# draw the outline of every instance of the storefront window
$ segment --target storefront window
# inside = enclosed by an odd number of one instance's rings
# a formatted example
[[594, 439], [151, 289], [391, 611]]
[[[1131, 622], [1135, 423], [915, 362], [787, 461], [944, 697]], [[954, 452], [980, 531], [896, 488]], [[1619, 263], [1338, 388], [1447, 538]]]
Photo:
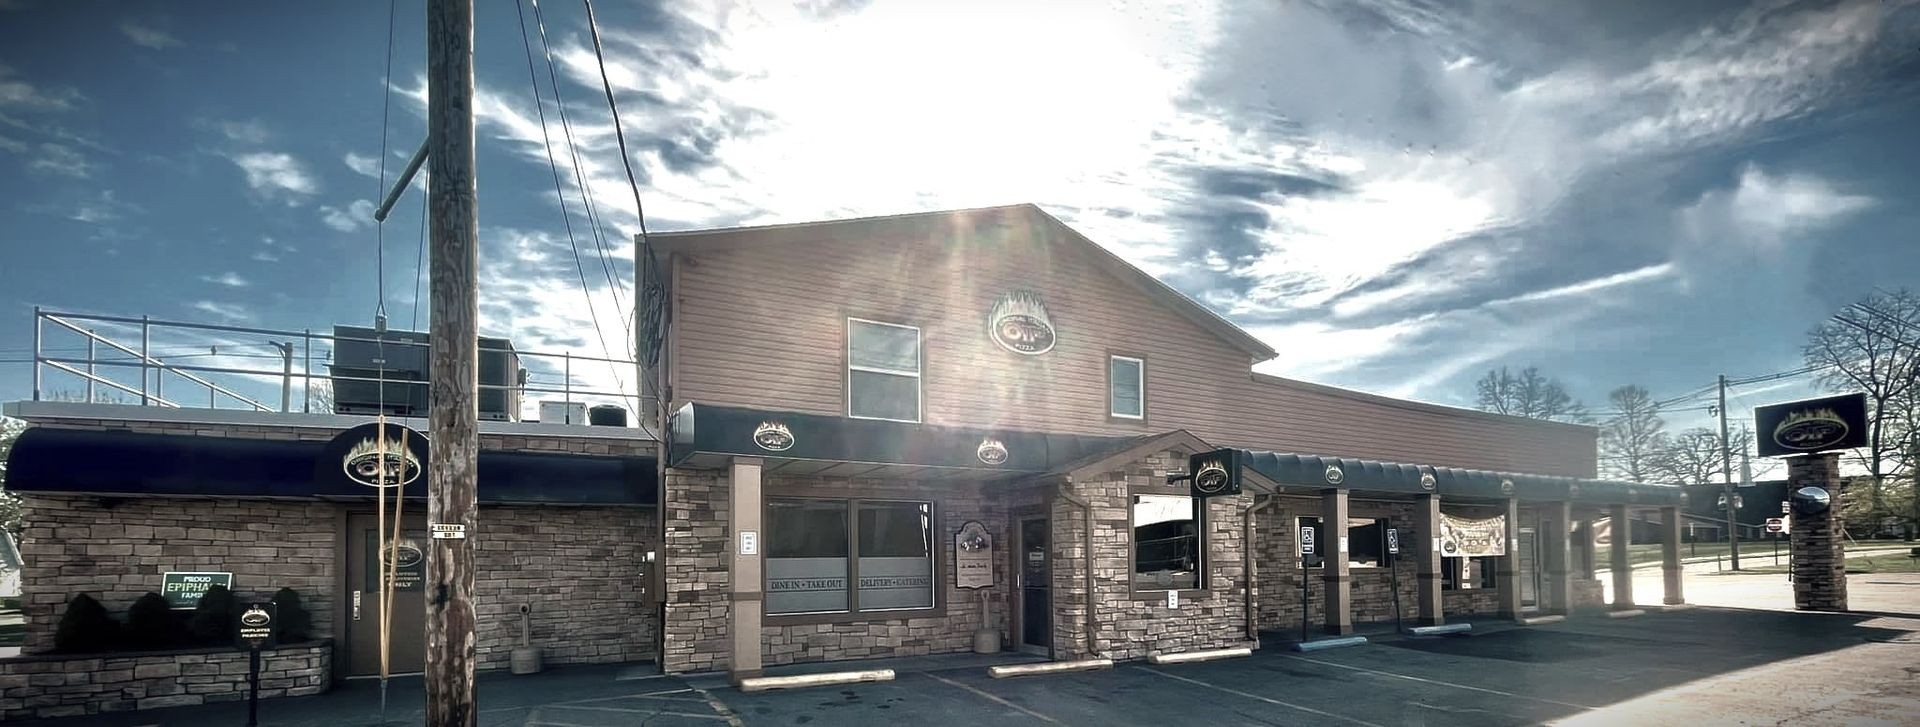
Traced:
[[920, 330], [914, 327], [848, 318], [847, 359], [848, 372], [847, 387], [848, 413], [850, 417], [916, 422], [920, 421]]
[[[1347, 555], [1349, 568], [1362, 568], [1382, 566], [1385, 549], [1385, 531], [1389, 526], [1388, 519], [1348, 518], [1347, 525], [1348, 551]], [[1298, 526], [1316, 528], [1316, 554], [1322, 558], [1322, 564], [1336, 552], [1341, 533], [1329, 533], [1320, 527], [1321, 519], [1316, 517], [1299, 517]]]
[[[930, 503], [796, 499], [769, 499], [763, 536], [766, 553], [766, 610], [769, 615], [859, 612], [932, 608], [935, 604], [935, 575], [933, 565], [933, 523]], [[857, 576], [857, 583], [849, 585], [850, 572]]]
[[858, 548], [859, 604], [862, 611], [893, 609], [931, 608], [934, 604], [932, 561], [931, 507], [925, 503], [869, 503], [859, 504]]
[[1133, 496], [1132, 517], [1134, 544], [1134, 586], [1136, 590], [1200, 589], [1205, 548], [1203, 523], [1204, 501], [1183, 495], [1137, 494]]
[[1490, 589], [1495, 587], [1495, 579], [1498, 557], [1445, 557], [1441, 559], [1444, 590], [1459, 590]]
[[764, 525], [766, 584], [765, 604], [769, 614], [845, 612], [849, 605], [847, 581], [849, 546], [848, 502], [842, 501], [818, 500], [770, 500]]
[[1144, 360], [1117, 355], [1110, 357], [1109, 372], [1110, 396], [1110, 414], [1115, 418], [1138, 419], [1144, 418]]

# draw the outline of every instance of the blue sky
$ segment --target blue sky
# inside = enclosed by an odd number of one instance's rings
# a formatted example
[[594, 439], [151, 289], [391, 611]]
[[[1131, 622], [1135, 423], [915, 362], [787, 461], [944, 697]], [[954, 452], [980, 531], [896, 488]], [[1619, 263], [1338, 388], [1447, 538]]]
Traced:
[[[1912, 0], [1832, 3], [1630, 2], [1302, 2], [1282, 0], [1019, 2], [606, 3], [597, 9], [653, 229], [780, 222], [1031, 201], [1262, 337], [1282, 352], [1264, 371], [1446, 404], [1470, 404], [1473, 379], [1489, 367], [1538, 365], [1598, 409], [1612, 386], [1639, 382], [1661, 396], [1684, 394], [1714, 379], [1797, 368], [1803, 332], [1872, 287], [1911, 285], [1920, 269], [1920, 143], [1920, 10]], [[388, 3], [125, 3], [4, 0], [0, 7], [0, 400], [27, 397], [32, 307], [296, 329], [370, 321], [378, 298], [370, 207], [378, 189]], [[514, 5], [480, 2], [478, 48], [483, 328], [528, 348], [600, 352], [554, 194]], [[615, 352], [627, 345], [615, 299], [630, 304], [632, 211], [578, 3], [552, 0], [541, 9], [582, 164], [609, 245], [606, 271], [582, 214], [537, 38], [535, 68], [602, 329]], [[400, 0], [386, 158], [390, 177], [422, 136], [422, 2]], [[387, 309], [397, 327], [411, 322], [420, 199], [410, 194], [386, 226]], [[1811, 392], [1799, 379], [1737, 391], [1734, 409]], [[1708, 423], [1698, 411], [1671, 416], [1681, 426]], [[263, 367], [273, 361], [221, 356], [209, 360]], [[600, 386], [611, 373], [575, 373]]]

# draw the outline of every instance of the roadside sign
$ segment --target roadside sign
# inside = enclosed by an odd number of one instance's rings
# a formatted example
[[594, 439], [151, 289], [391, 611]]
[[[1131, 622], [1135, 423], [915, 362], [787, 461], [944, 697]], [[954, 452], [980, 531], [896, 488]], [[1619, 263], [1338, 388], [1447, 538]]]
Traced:
[[1790, 529], [1785, 518], [1774, 517], [1766, 519], [1765, 526], [1766, 532], [1771, 533], [1779, 533], [1786, 532]]
[[238, 636], [249, 648], [257, 650], [272, 639], [273, 603], [250, 603], [238, 619]]
[[1312, 556], [1315, 552], [1315, 528], [1310, 526], [1302, 526], [1300, 530], [1300, 552], [1302, 556]]
[[1397, 555], [1400, 551], [1398, 532], [1396, 528], [1388, 528], [1386, 531], [1386, 544], [1388, 553]]
[[432, 523], [429, 528], [432, 539], [465, 539], [467, 535], [464, 524], [452, 523]]

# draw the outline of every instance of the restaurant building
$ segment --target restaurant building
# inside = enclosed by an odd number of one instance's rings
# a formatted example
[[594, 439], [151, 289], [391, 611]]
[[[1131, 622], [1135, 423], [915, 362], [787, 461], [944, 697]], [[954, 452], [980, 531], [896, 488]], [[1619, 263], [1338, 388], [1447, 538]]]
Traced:
[[[1591, 520], [1683, 505], [1678, 487], [1597, 481], [1595, 429], [1406, 401], [1256, 373], [1252, 365], [1286, 355], [1148, 275], [1031, 205], [828, 222], [659, 234], [650, 238], [644, 275], [661, 283], [649, 309], [648, 401], [632, 427], [483, 422], [477, 533], [482, 667], [502, 667], [518, 635], [520, 606], [532, 605], [532, 636], [550, 663], [651, 660], [668, 673], [723, 671], [742, 678], [779, 664], [970, 651], [992, 645], [1061, 659], [1130, 658], [1293, 639], [1305, 618], [1314, 633], [1349, 634], [1357, 623], [1562, 614], [1599, 601]], [[33, 424], [15, 448], [8, 487], [28, 498], [23, 550], [29, 652], [45, 648], [62, 603], [83, 590], [118, 608], [153, 587], [162, 571], [225, 570], [249, 588], [298, 583], [321, 607], [315, 635], [331, 640], [331, 676], [364, 675], [369, 489], [337, 478], [339, 439], [368, 415], [255, 413], [22, 401], [7, 410]], [[1239, 490], [1197, 498], [1187, 470], [1207, 453], [1231, 464]], [[1323, 566], [1301, 568], [1302, 528], [1313, 527]], [[395, 631], [397, 659], [419, 661], [405, 625]], [[1674, 554], [1666, 601], [1680, 602]], [[1615, 605], [1632, 607], [1628, 578]]]

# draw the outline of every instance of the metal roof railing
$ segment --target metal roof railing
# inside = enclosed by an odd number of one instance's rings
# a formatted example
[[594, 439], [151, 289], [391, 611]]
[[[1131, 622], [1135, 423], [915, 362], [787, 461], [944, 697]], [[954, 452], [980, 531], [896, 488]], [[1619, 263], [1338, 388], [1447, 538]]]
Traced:
[[[49, 394], [45, 387], [47, 374], [68, 375], [82, 382], [86, 401], [96, 401], [102, 387], [137, 399], [141, 405], [180, 408], [188, 406], [178, 395], [168, 398], [167, 385], [180, 380], [206, 393], [206, 408], [222, 408], [222, 404], [263, 412], [311, 412], [319, 389], [314, 382], [360, 382], [406, 386], [425, 386], [425, 380], [385, 376], [387, 369], [378, 369], [375, 376], [353, 376], [334, 371], [314, 372], [316, 355], [327, 361], [336, 343], [351, 342], [428, 348], [424, 342], [392, 338], [366, 338], [300, 331], [43, 310], [34, 308], [32, 396], [36, 402]], [[539, 372], [544, 376], [558, 375], [557, 384], [534, 384], [514, 375], [512, 384], [479, 384], [481, 390], [504, 390], [519, 394], [559, 395], [563, 402], [609, 400], [632, 404], [630, 411], [638, 413], [638, 394], [630, 387], [615, 391], [575, 385], [575, 363], [601, 364], [636, 371], [636, 361], [563, 352], [557, 353], [513, 349], [515, 356], [544, 362], [550, 371]], [[182, 363], [179, 358], [212, 357], [224, 364], [236, 359], [277, 358], [277, 368]], [[49, 346], [49, 333], [76, 336], [84, 343], [84, 356], [78, 346]], [[137, 385], [110, 373], [139, 371]], [[280, 398], [277, 407], [265, 400], [277, 381]], [[248, 353], [259, 346], [271, 347], [273, 353]], [[176, 342], [156, 346], [155, 337], [172, 339]]]

